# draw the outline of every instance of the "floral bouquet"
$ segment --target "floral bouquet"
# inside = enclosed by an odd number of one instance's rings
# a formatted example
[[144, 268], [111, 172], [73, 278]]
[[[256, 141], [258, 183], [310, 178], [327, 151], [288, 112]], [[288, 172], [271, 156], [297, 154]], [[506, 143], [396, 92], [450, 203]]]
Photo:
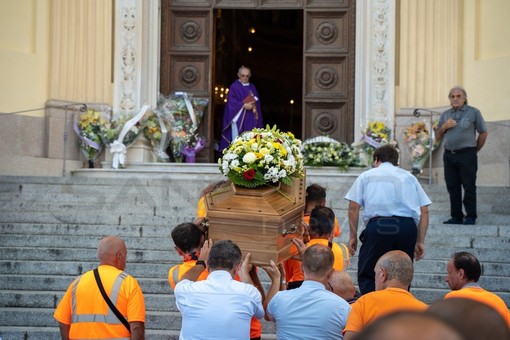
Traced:
[[89, 167], [93, 167], [93, 163], [101, 152], [104, 145], [100, 136], [100, 129], [102, 124], [106, 121], [101, 116], [100, 112], [90, 109], [85, 113], [76, 115], [74, 120], [73, 129], [78, 137], [78, 146], [86, 159], [89, 163]]
[[182, 154], [186, 157], [186, 162], [189, 163], [194, 163], [196, 160], [196, 155], [199, 151], [203, 149], [205, 145], [205, 140], [197, 134], [193, 134], [195, 135], [188, 135], [186, 138], [185, 144], [182, 150]]
[[[190, 143], [186, 141], [196, 134], [200, 123], [208, 106], [209, 100], [205, 98], [192, 98], [185, 92], [177, 92], [167, 97], [161, 95], [158, 101], [157, 110], [170, 122], [170, 143], [173, 157], [176, 162], [181, 162], [183, 155], [183, 148]], [[201, 151], [197, 148], [196, 152]]]
[[347, 171], [350, 166], [359, 166], [359, 163], [352, 147], [345, 143], [337, 141], [331, 138], [323, 136], [319, 136], [311, 139], [306, 140], [303, 144], [302, 150], [304, 163], [305, 165], [318, 167], [323, 166], [334, 166], [338, 167], [342, 170]]
[[163, 119], [162, 115], [158, 112], [150, 112], [144, 119], [142, 122], [144, 136], [150, 141], [156, 156], [157, 162], [168, 162], [170, 158], [166, 151], [169, 145], [170, 141], [168, 133], [170, 129], [170, 125], [167, 120]]
[[396, 145], [396, 141], [390, 141], [391, 135], [391, 130], [383, 122], [377, 121], [373, 121], [368, 123], [368, 128], [363, 130], [363, 136], [361, 139], [361, 141], [352, 145], [354, 149], [361, 149], [366, 156], [367, 157], [366, 162], [371, 164], [373, 155], [375, 149], [383, 145], [390, 144]]
[[440, 140], [436, 141], [434, 137], [434, 130], [437, 126], [438, 121], [432, 122], [432, 136], [424, 122], [416, 122], [411, 124], [404, 132], [404, 139], [409, 148], [412, 165], [412, 173], [416, 175], [422, 172], [423, 166], [430, 156], [431, 152], [436, 149], [440, 142]]
[[250, 131], [246, 131], [234, 139], [229, 146], [223, 152], [223, 157], [218, 160], [221, 172], [235, 184], [245, 187], [254, 188], [263, 185], [276, 184], [280, 182], [288, 185], [292, 184], [292, 178], [300, 178], [304, 175], [303, 166], [303, 157], [301, 151], [301, 141], [295, 138], [293, 134], [289, 132], [285, 133], [279, 131], [275, 126], [271, 129], [267, 125], [265, 129], [257, 128]]
[[142, 107], [140, 112], [135, 115], [129, 114], [123, 115], [105, 122], [101, 126], [100, 131], [100, 135], [103, 142], [109, 149], [112, 155], [112, 168], [117, 169], [119, 165], [124, 168], [125, 162], [125, 156], [129, 147], [136, 142], [137, 138], [142, 134], [142, 128], [140, 121], [148, 108], [148, 104]]

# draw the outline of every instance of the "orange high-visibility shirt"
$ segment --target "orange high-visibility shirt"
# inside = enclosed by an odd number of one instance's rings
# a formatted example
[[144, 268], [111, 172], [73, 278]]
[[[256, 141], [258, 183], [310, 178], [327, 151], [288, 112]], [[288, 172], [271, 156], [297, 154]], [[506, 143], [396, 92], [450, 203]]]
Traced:
[[452, 291], [446, 294], [444, 298], [465, 298], [470, 299], [486, 304], [493, 308], [502, 315], [503, 319], [506, 321], [508, 326], [510, 327], [510, 313], [508, 308], [503, 300], [499, 296], [484, 289], [480, 287], [465, 287], [458, 290]]
[[[168, 280], [170, 285], [172, 289], [175, 289], [176, 284], [180, 281], [183, 275], [196, 265], [197, 260], [189, 260], [182, 263], [183, 264], [176, 265], [171, 268], [168, 273]], [[198, 277], [197, 281], [205, 280], [208, 276], [208, 272], [206, 268]]]
[[360, 332], [369, 324], [380, 317], [393, 312], [403, 310], [409, 310], [422, 311], [428, 308], [425, 303], [417, 299], [408, 291], [398, 288], [389, 287], [385, 289], [364, 294], [355, 302], [351, 306], [352, 308], [347, 320], [343, 333], [348, 331], [355, 332]]
[[[57, 321], [70, 326], [70, 339], [130, 338], [130, 333], [117, 317], [111, 312], [98, 287], [92, 269], [74, 280], [68, 289], [54, 312], [54, 317]], [[122, 315], [130, 322], [145, 322], [145, 310], [144, 297], [140, 286], [135, 278], [112, 266], [102, 264], [98, 269], [105, 291]], [[116, 294], [114, 284], [119, 275], [126, 275], [118, 286], [118, 294]]]

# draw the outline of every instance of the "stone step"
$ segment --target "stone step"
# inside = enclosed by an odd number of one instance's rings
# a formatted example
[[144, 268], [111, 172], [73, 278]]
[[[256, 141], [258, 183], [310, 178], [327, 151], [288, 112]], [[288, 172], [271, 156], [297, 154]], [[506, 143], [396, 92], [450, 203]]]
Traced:
[[[0, 330], [0, 338], [4, 339], [15, 340], [51, 340], [60, 339], [60, 335], [58, 327], [31, 327], [23, 326], [21, 327], [3, 327]], [[155, 340], [179, 340], [179, 330], [156, 330], [146, 329], [146, 339]], [[276, 339], [275, 335], [269, 334], [262, 337], [265, 339]]]
[[[49, 292], [65, 292], [70, 284], [75, 279], [76, 275], [71, 274], [53, 275], [47, 274], [43, 275], [17, 274], [9, 273], [4, 275], [0, 273], [0, 290], [7, 290], [12, 289], [26, 291], [39, 291], [42, 287]], [[137, 277], [137, 280], [141, 286], [144, 294], [166, 294], [171, 292], [171, 290], [166, 275], [157, 278], [141, 277]]]
[[[23, 270], [31, 271], [33, 266], [37, 270], [37, 266], [53, 266], [53, 274], [57, 269], [65, 271], [57, 274], [67, 273], [79, 273], [80, 270], [85, 271], [98, 265], [95, 250], [96, 249], [56, 248], [43, 249], [29, 248], [31, 247], [19, 248], [0, 248], [0, 271], [15, 270], [20, 271], [17, 273], [24, 274]], [[150, 272], [156, 269], [160, 272], [168, 269], [172, 266], [182, 262], [182, 258], [175, 251], [146, 250], [135, 252], [128, 252], [127, 268], [135, 274], [143, 274], [146, 267]], [[445, 273], [446, 267], [448, 260], [444, 257], [439, 257], [435, 258], [427, 254], [425, 258], [415, 262], [415, 272], [430, 273]], [[484, 276], [500, 276], [505, 273], [510, 273], [510, 264], [506, 262], [502, 256], [494, 260], [488, 261], [482, 260]], [[351, 260], [350, 270], [356, 271], [357, 267], [357, 258], [355, 255]], [[453, 250], [448, 247], [448, 251]], [[39, 274], [37, 271], [33, 274]], [[474, 253], [478, 255], [476, 250]]]
[[[198, 195], [182, 196], [177, 199], [166, 198], [156, 199], [140, 197], [130, 197], [119, 199], [115, 197], [99, 200], [95, 197], [77, 197], [77, 195], [70, 195], [66, 198], [59, 195], [58, 199], [47, 197], [41, 197], [36, 200], [29, 198], [18, 198], [14, 197], [6, 198], [0, 205], [0, 213], [5, 214], [13, 213], [19, 214], [52, 212], [57, 215], [67, 214], [72, 215], [88, 215], [96, 213], [155, 215], [167, 216], [177, 214], [195, 216], [196, 206], [198, 199]], [[487, 215], [498, 214], [508, 218], [508, 205], [504, 204], [497, 206], [495, 202], [478, 202], [477, 212], [479, 216]], [[433, 204], [429, 208], [431, 218], [438, 214], [449, 217], [450, 208], [448, 202], [440, 203], [433, 200]], [[327, 204], [333, 209], [337, 216], [347, 216], [348, 202]]]
[[[11, 246], [13, 247], [25, 245], [36, 245], [39, 247], [55, 248], [53, 247], [72, 248], [76, 247], [85, 248], [96, 249], [99, 241], [102, 237], [99, 235], [95, 235], [79, 237], [60, 235], [46, 235], [42, 236], [36, 235], [28, 235], [2, 234], [0, 237], [0, 244], [5, 247]], [[173, 243], [170, 236], [164, 237], [160, 236], [152, 237], [127, 236], [121, 235], [126, 244], [128, 251], [143, 250], [168, 250], [173, 249]]]
[[[54, 308], [23, 308], [15, 307], [3, 308], [0, 308], [0, 324], [6, 327], [22, 327], [28, 324], [32, 327], [47, 327], [54, 324], [58, 329], [56, 320], [53, 317]], [[145, 325], [147, 330], [153, 330], [174, 331], [180, 329], [182, 320], [180, 312], [152, 311], [147, 311]], [[275, 326], [273, 322], [262, 321], [262, 333], [275, 334]]]
[[[154, 237], [169, 236], [172, 225], [163, 227], [152, 225], [120, 225], [103, 224], [91, 225], [79, 224], [57, 223], [34, 223], [12, 222], [0, 222], [0, 230], [1, 234], [31, 235], [36, 234], [40, 235], [84, 236], [90, 236], [94, 235], [99, 236], [107, 234], [118, 234], [124, 236]], [[427, 231], [427, 235], [440, 235], [448, 237], [460, 234], [466, 234], [473, 237], [485, 236], [500, 237], [506, 237], [510, 236], [510, 225], [483, 225], [479, 224], [474, 226], [456, 225], [447, 225], [440, 223], [431, 223]], [[343, 241], [344, 237], [348, 239], [347, 224], [341, 225], [342, 233], [340, 237]], [[360, 232], [364, 228], [360, 226]]]
[[[97, 263], [96, 249], [86, 248], [64, 248], [60, 247], [46, 248], [22, 247], [0, 247], [0, 258], [5, 261], [32, 261], [36, 260], [54, 262], [69, 261], [73, 261]], [[129, 251], [128, 249], [127, 264], [140, 263], [164, 263], [170, 265], [182, 262], [182, 258], [175, 251], [167, 250], [149, 250]]]
[[[46, 291], [33, 291], [11, 290], [0, 290], [0, 306], [5, 307], [34, 308], [56, 308], [56, 307], [64, 294], [64, 292], [54, 292], [50, 293]], [[144, 293], [145, 303], [147, 311], [169, 311], [178, 312], [173, 295], [170, 294], [170, 286], [168, 294], [148, 294]]]

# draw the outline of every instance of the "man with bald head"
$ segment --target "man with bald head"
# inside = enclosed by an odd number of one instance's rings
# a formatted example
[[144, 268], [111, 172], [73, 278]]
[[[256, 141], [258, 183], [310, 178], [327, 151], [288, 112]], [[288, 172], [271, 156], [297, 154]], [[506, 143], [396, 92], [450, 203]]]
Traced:
[[376, 291], [363, 295], [352, 306], [352, 310], [348, 317], [346, 326], [344, 330], [344, 340], [355, 339], [356, 335], [360, 332], [369, 324], [380, 317], [399, 310], [407, 310], [424, 311], [428, 306], [414, 297], [408, 290], [414, 274], [413, 263], [410, 257], [403, 251], [396, 250], [388, 252], [379, 258], [374, 269], [375, 273], [375, 285]]
[[355, 302], [357, 298], [356, 296], [357, 294], [356, 289], [353, 283], [352, 279], [350, 275], [347, 271], [341, 270], [337, 270], [333, 272], [333, 273], [328, 283], [327, 289], [339, 296], [351, 304]]
[[[97, 251], [99, 262], [99, 267], [89, 271], [75, 279], [66, 292], [55, 311], [54, 316], [59, 323], [60, 332], [62, 340], [73, 339], [120, 339], [143, 340], [145, 336], [145, 307], [143, 293], [136, 279], [123, 271], [126, 265], [127, 249], [124, 240], [114, 236], [107, 236], [100, 241]], [[103, 297], [99, 286], [100, 282], [106, 294], [121, 315], [118, 317], [109, 306]], [[99, 281], [95, 278], [97, 274]]]

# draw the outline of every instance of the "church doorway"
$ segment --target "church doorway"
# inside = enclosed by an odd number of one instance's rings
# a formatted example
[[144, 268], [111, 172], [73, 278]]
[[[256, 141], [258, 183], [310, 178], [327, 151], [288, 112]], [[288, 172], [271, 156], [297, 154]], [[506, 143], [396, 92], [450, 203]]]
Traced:
[[345, 0], [334, 1], [328, 0], [299, 1], [293, 2], [275, 0], [257, 1], [220, 0], [212, 2], [208, 0], [163, 0], [161, 6], [160, 93], [166, 95], [178, 91], [185, 91], [195, 96], [208, 98], [211, 102], [199, 128], [199, 134], [207, 139], [206, 148], [197, 155], [197, 162], [214, 162], [218, 156], [214, 149], [220, 137], [224, 106], [221, 90], [225, 91], [236, 78], [238, 68], [243, 65], [250, 67], [253, 76], [251, 80], [259, 92], [265, 124], [277, 125], [280, 130], [291, 131], [302, 140], [325, 134], [340, 141], [352, 142], [354, 133], [354, 101], [355, 1]]
[[218, 141], [221, 136], [222, 121], [226, 97], [226, 91], [232, 82], [237, 79], [237, 74], [239, 66], [248, 66], [251, 70], [252, 76], [250, 80], [256, 87], [259, 93], [264, 121], [264, 125], [276, 126], [283, 131], [291, 131], [297, 138], [301, 138], [302, 132], [302, 123], [303, 39], [303, 10], [256, 10], [218, 9], [214, 11], [215, 25], [215, 41], [213, 87], [212, 91], [213, 97], [212, 107], [214, 118], [214, 139]]

